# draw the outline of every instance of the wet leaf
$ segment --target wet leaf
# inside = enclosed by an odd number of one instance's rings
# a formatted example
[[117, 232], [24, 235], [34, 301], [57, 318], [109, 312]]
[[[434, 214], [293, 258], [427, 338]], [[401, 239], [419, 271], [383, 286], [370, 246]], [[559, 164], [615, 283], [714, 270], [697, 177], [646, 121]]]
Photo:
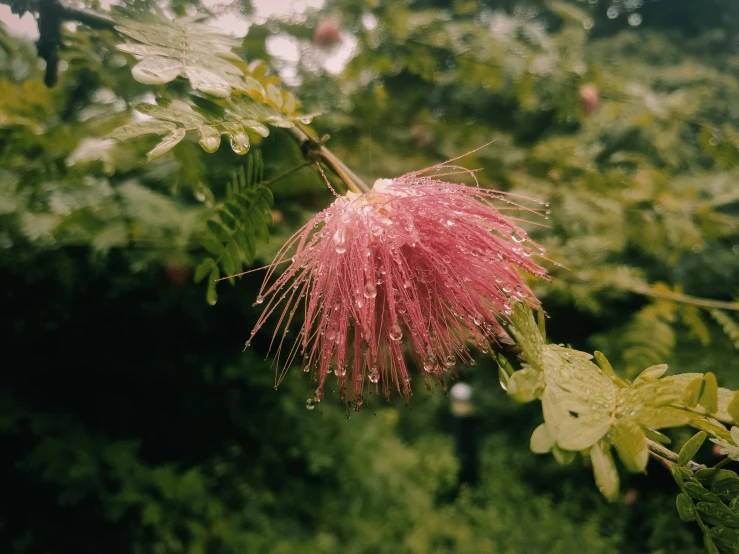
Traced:
[[184, 139], [186, 132], [184, 129], [178, 128], [173, 131], [156, 146], [147, 153], [147, 158], [150, 160], [160, 157], [171, 150], [175, 146]]
[[679, 453], [678, 458], [678, 464], [685, 465], [695, 456], [707, 437], [705, 432], [701, 431], [695, 435], [684, 444]]
[[701, 394], [699, 403], [710, 413], [714, 413], [718, 411], [718, 386], [716, 376], [711, 372], [707, 372], [704, 378], [704, 388]]
[[618, 497], [619, 483], [619, 479], [616, 467], [611, 454], [609, 445], [604, 440], [591, 447], [590, 454], [592, 463], [597, 487], [604, 497], [610, 501], [614, 500]]
[[712, 525], [739, 529], [739, 516], [733, 512], [727, 507], [720, 503], [698, 502], [696, 509], [703, 520]]
[[720, 498], [715, 494], [707, 490], [697, 483], [693, 482], [685, 482], [683, 486], [686, 492], [693, 498], [702, 502], [716, 503], [721, 502]]
[[686, 406], [693, 407], [697, 406], [699, 402], [704, 389], [704, 381], [702, 375], [701, 377], [697, 377], [690, 381], [687, 386], [683, 398], [683, 402]]
[[515, 372], [511, 376], [508, 385], [508, 395], [520, 402], [528, 402], [533, 400], [538, 397], [544, 386], [543, 377], [540, 372], [532, 368], [525, 368]]
[[733, 394], [733, 395], [730, 401], [727, 406], [726, 410], [735, 423], [739, 424], [739, 390]]
[[679, 517], [684, 522], [691, 522], [696, 520], [696, 512], [694, 504], [690, 497], [685, 493], [679, 493], [676, 499], [676, 504]]
[[105, 138], [121, 141], [127, 140], [150, 134], [154, 134], [163, 135], [171, 132], [177, 127], [173, 123], [165, 121], [143, 121], [123, 126], [109, 133]]
[[609, 436], [621, 459], [627, 469], [632, 472], [644, 472], [648, 461], [648, 449], [646, 441], [646, 437], [641, 427], [632, 420], [618, 420], [612, 429]]
[[634, 381], [634, 384], [641, 381], [655, 381], [658, 379], [667, 371], [668, 367], [666, 364], [658, 364], [650, 367], [646, 369], [639, 374]]
[[214, 259], [208, 258], [199, 264], [194, 273], [194, 280], [196, 283], [201, 281], [212, 271], [215, 266]]
[[607, 417], [593, 420], [584, 420], [584, 418], [573, 418], [560, 425], [557, 434], [557, 443], [562, 449], [577, 451], [586, 449], [598, 442], [609, 431], [610, 427], [609, 419]]
[[555, 440], [550, 434], [547, 428], [546, 424], [540, 424], [534, 431], [530, 440], [530, 449], [537, 454], [544, 454], [549, 452], [555, 444]]

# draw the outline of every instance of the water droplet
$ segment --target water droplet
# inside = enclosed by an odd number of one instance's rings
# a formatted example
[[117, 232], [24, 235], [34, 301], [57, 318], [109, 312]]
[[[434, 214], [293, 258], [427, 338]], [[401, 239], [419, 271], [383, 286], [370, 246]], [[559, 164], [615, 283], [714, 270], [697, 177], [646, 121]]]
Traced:
[[483, 323], [483, 319], [482, 315], [475, 311], [472, 315], [472, 319], [475, 324], [479, 326]]
[[212, 153], [216, 152], [219, 148], [221, 140], [220, 135], [204, 136], [198, 141], [203, 150], [208, 153]]
[[642, 22], [642, 17], [640, 13], [632, 13], [628, 16], [627, 20], [629, 24], [630, 25], [635, 27], [640, 25]]
[[436, 362], [435, 358], [427, 358], [424, 362], [423, 366], [425, 371], [428, 373], [434, 373], [436, 372], [438, 368], [438, 364]]
[[242, 132], [236, 134], [231, 136], [231, 145], [232, 149], [236, 154], [243, 155], [249, 151], [250, 147], [250, 142], [248, 137], [249, 136]]
[[375, 298], [377, 295], [377, 289], [375, 285], [371, 283], [367, 283], [364, 287], [364, 297], [370, 299]]
[[258, 295], [255, 302], [257, 303], [255, 304], [261, 304], [264, 302], [264, 298], [262, 295]]
[[310, 372], [310, 366], [308, 365], [306, 365], [303, 369], [304, 372], [306, 373]]
[[377, 365], [373, 366], [368, 375], [368, 378], [371, 383], [377, 383], [379, 380], [380, 375], [377, 366], [375, 366]]
[[346, 251], [346, 243], [345, 230], [342, 228], [338, 228], [333, 237], [333, 241], [335, 245], [335, 250], [337, 254], [344, 254]]
[[606, 14], [609, 19], [613, 19], [617, 18], [620, 12], [619, 8], [615, 6], [610, 6], [612, 7], [609, 7], [606, 13]]
[[346, 374], [347, 373], [347, 369], [346, 365], [341, 364], [336, 367], [335, 372], [336, 376], [339, 378], [343, 378]]
[[477, 257], [481, 255], [482, 253], [481, 249], [476, 247], [474, 247], [471, 251], [471, 253], [473, 257]]
[[244, 349], [250, 348], [249, 347], [251, 346], [251, 342], [252, 341], [248, 340], [245, 342]]
[[527, 238], [528, 237], [526, 232], [520, 229], [515, 229], [511, 234], [511, 238], [514, 242], [519, 243], [520, 243], [524, 242]]
[[411, 282], [409, 280], [405, 280], [403, 284], [403, 286], [406, 290], [407, 289], [411, 287]]
[[394, 341], [400, 341], [403, 335], [401, 327], [396, 323], [390, 327], [389, 334], [389, 338]]
[[315, 408], [315, 404], [316, 404], [315, 400], [311, 398], [310, 398], [306, 400], [306, 409], [308, 410], [312, 410]]
[[448, 355], [445, 360], [445, 365], [448, 367], [454, 367], [456, 364], [456, 357], [452, 355]]

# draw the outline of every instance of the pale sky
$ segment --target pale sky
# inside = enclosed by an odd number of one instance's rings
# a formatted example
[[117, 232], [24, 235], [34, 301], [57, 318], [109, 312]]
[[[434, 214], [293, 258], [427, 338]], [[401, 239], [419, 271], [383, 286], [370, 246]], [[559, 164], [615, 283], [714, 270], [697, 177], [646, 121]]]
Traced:
[[[321, 9], [326, 0], [253, 0], [255, 15], [254, 20], [260, 22], [270, 18], [301, 19], [305, 11]], [[285, 35], [276, 35], [268, 39], [267, 45], [269, 53], [280, 60], [280, 72], [285, 82], [296, 84], [297, 65], [300, 55], [301, 45], [295, 38]], [[320, 66], [332, 74], [339, 74], [353, 56], [356, 48], [356, 38], [346, 33], [341, 33], [342, 42], [320, 56]], [[14, 33], [35, 40], [39, 37], [35, 18], [27, 12], [22, 19], [11, 13], [9, 6], [0, 5], [0, 20]], [[237, 38], [243, 38], [248, 33], [249, 21], [236, 8], [212, 20], [210, 24]], [[205, 7], [228, 7], [234, 0], [203, 0]], [[100, 0], [103, 9], [108, 9], [116, 0]]]

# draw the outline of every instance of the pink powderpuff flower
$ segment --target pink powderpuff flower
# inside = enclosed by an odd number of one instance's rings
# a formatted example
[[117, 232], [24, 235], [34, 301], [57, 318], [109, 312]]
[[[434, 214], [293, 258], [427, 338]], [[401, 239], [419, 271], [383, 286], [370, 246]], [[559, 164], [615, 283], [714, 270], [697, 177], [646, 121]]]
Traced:
[[[335, 379], [346, 402], [353, 401], [357, 410], [362, 404], [365, 387], [377, 394], [380, 388], [387, 398], [394, 389], [407, 399], [411, 396], [410, 376], [404, 352], [416, 362], [429, 387], [433, 378], [443, 384], [444, 372], [454, 374], [457, 363], [474, 364], [469, 344], [486, 353], [499, 335], [505, 335], [500, 323], [512, 312], [512, 302], [521, 302], [536, 308], [539, 304], [517, 270], [546, 279], [546, 271], [530, 258], [544, 251], [527, 237], [527, 233], [493, 206], [495, 200], [512, 209], [539, 214], [541, 210], [525, 208], [506, 193], [442, 181], [438, 178], [468, 170], [444, 163], [390, 180], [380, 178], [367, 194], [348, 193], [316, 216], [289, 239], [269, 267], [256, 303], [266, 305], [251, 334], [255, 334], [276, 311], [279, 318], [270, 348], [276, 347], [277, 368], [282, 355], [286, 356], [276, 380], [276, 386], [300, 354], [305, 372], [312, 372], [317, 384], [314, 401], [320, 403], [328, 379]], [[288, 327], [300, 310], [303, 322], [296, 341], [283, 352]], [[277, 266], [289, 262], [289, 267], [270, 285]], [[443, 169], [450, 172], [428, 176]]]

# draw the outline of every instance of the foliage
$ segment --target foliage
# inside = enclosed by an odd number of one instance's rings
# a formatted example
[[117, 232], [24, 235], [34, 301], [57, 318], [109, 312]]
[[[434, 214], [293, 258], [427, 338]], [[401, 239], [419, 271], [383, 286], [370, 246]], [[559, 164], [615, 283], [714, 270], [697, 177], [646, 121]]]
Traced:
[[[724, 20], [688, 1], [670, 7], [690, 16], [682, 28], [655, 4], [645, 7], [643, 28], [629, 29], [605, 16], [606, 6], [534, 1], [535, 11], [491, 2], [391, 3], [335, 0], [307, 22], [332, 15], [357, 39], [356, 53], [342, 76], [320, 70], [321, 50], [309, 45], [307, 26], [278, 20], [252, 26], [244, 42], [220, 36], [194, 15], [172, 19], [152, 3], [130, 2], [112, 14], [119, 32], [64, 27], [60, 85], [46, 89], [32, 46], [0, 30], [0, 272], [4, 281], [2, 333], [23, 361], [7, 373], [0, 402], [0, 431], [8, 444], [2, 484], [13, 504], [3, 516], [2, 550], [21, 552], [382, 552], [695, 551], [696, 537], [711, 551], [735, 552], [738, 480], [725, 465], [736, 458], [739, 397], [717, 383], [739, 388], [736, 378], [737, 211], [736, 167], [739, 114], [731, 100], [739, 94], [729, 5]], [[549, 337], [575, 346], [546, 344], [541, 322], [519, 311], [512, 325], [524, 362], [498, 357], [500, 380], [516, 400], [541, 400], [544, 422], [534, 410], [504, 402], [489, 360], [482, 359], [464, 375], [476, 388], [484, 477], [479, 487], [458, 491], [444, 395], [415, 396], [412, 411], [374, 406], [347, 421], [337, 405], [305, 411], [306, 384], [293, 372], [276, 394], [266, 365], [251, 353], [238, 357], [259, 281], [248, 274], [216, 300], [216, 280], [268, 259], [283, 237], [331, 199], [317, 171], [290, 172], [320, 160], [321, 134], [330, 132], [332, 149], [369, 181], [449, 159], [496, 138], [494, 145], [466, 159], [483, 185], [549, 200], [548, 228], [530, 231], [548, 250], [554, 281], [536, 288], [551, 318]], [[300, 97], [323, 115], [312, 130], [293, 93], [271, 69], [286, 63], [269, 57], [267, 43], [274, 34], [296, 40], [304, 54], [297, 69]], [[594, 84], [601, 94], [596, 111], [588, 112], [579, 94], [584, 84]], [[594, 471], [597, 488], [614, 503], [607, 505], [587, 485], [579, 460]], [[662, 481], [657, 468], [644, 478], [649, 456], [666, 466], [674, 483]], [[715, 443], [725, 457], [716, 464], [706, 447]], [[556, 464], [529, 455], [551, 451]], [[268, 345], [256, 337], [253, 348], [261, 355]], [[224, 133], [233, 148], [218, 149]]]

